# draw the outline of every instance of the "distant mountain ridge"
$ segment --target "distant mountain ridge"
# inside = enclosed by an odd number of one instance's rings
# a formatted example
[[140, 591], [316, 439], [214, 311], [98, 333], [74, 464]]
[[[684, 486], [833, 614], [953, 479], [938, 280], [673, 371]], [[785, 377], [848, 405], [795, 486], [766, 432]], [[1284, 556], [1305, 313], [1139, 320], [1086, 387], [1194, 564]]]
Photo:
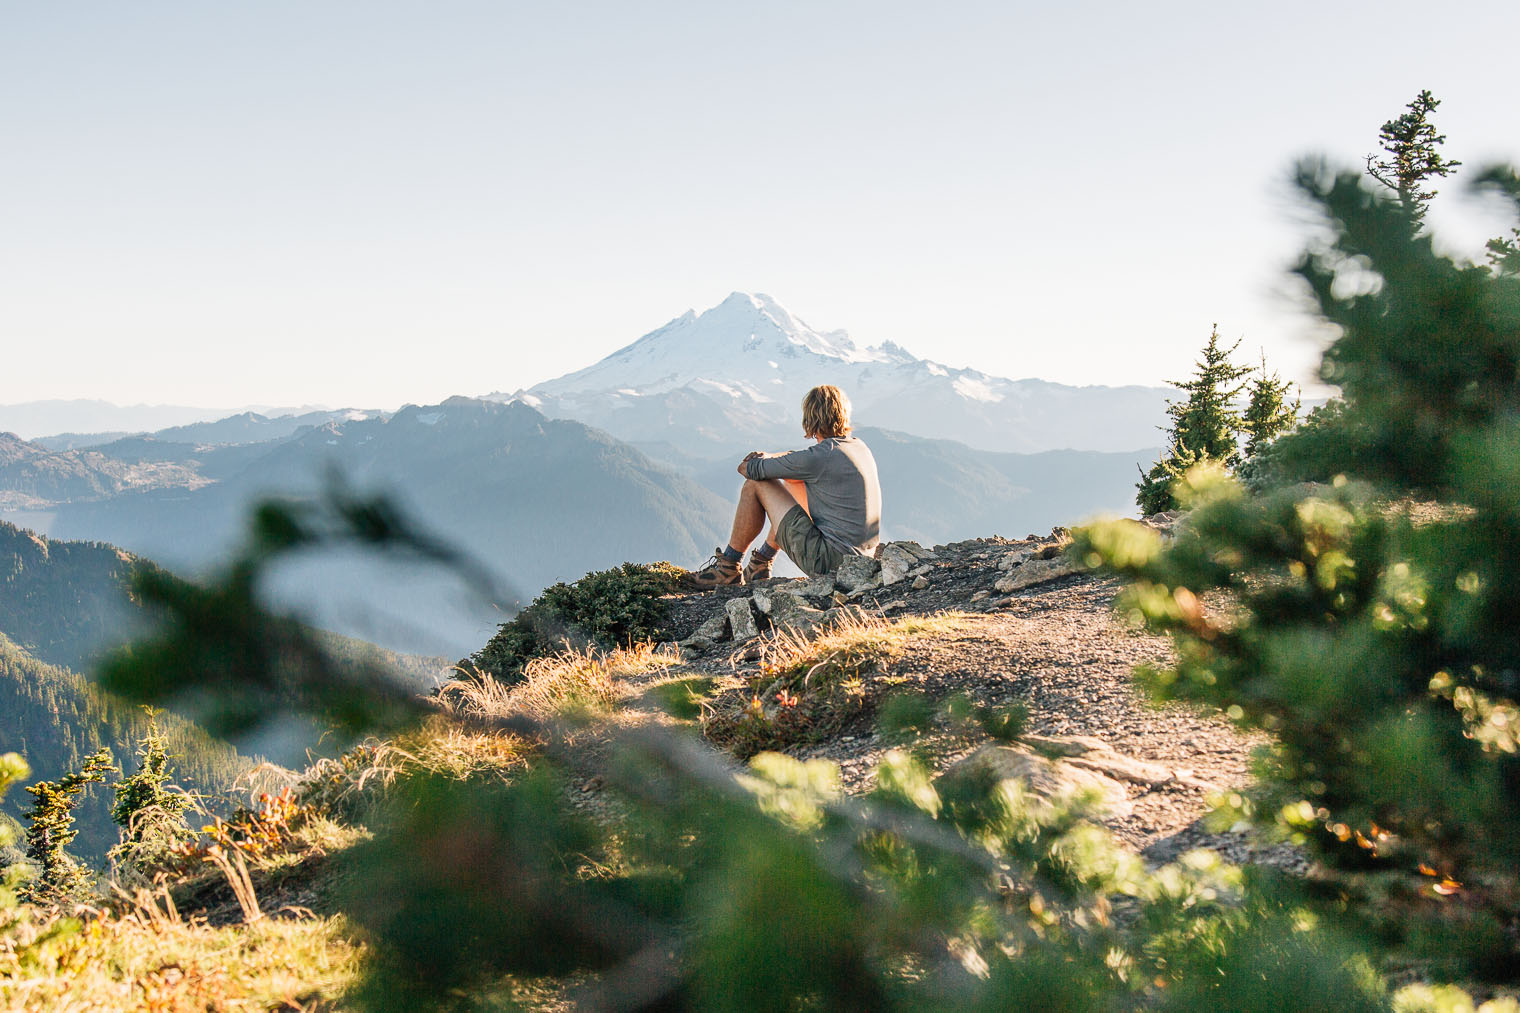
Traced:
[[0, 509], [29, 509], [60, 502], [92, 500], [112, 496], [134, 488], [193, 487], [207, 483], [193, 468], [172, 456], [123, 459], [96, 449], [83, 449], [55, 452], [7, 433], [0, 433]]
[[349, 409], [324, 409], [297, 414], [289, 413], [272, 416], [251, 410], [172, 426], [148, 432], [107, 431], [94, 433], [80, 432], [64, 432], [32, 438], [31, 442], [52, 452], [95, 448], [130, 437], [149, 438], [166, 443], [179, 443], [199, 446], [249, 444], [287, 438], [302, 430], [337, 420], [354, 420], [390, 414], [381, 410]]
[[121, 545], [189, 574], [219, 563], [241, 535], [250, 504], [262, 497], [309, 497], [319, 493], [332, 470], [357, 490], [387, 493], [423, 525], [477, 557], [515, 589], [493, 604], [474, 599], [444, 575], [394, 572], [370, 561], [347, 559], [339, 566], [295, 564], [274, 584], [281, 602], [302, 608], [317, 625], [408, 652], [460, 656], [478, 645], [517, 605], [545, 585], [629, 560], [697, 561], [724, 536], [731, 506], [709, 491], [607, 434], [573, 421], [551, 420], [524, 404], [503, 404], [460, 397], [433, 406], [407, 406], [389, 417], [333, 421], [289, 438], [240, 449], [259, 454], [234, 474], [195, 490], [166, 488], [96, 500], [55, 504], [51, 531], [55, 537], [100, 539]]
[[487, 395], [494, 400], [521, 400], [553, 417], [578, 419], [633, 442], [668, 441], [686, 453], [702, 455], [759, 441], [772, 443], [797, 436], [800, 399], [808, 388], [823, 383], [837, 384], [852, 398], [857, 424], [883, 426], [922, 437], [954, 440], [981, 450], [1030, 453], [1056, 449], [1128, 451], [1154, 444], [1156, 428], [1163, 423], [1168, 387], [1074, 387], [1036, 379], [1012, 380], [920, 359], [893, 343], [861, 348], [844, 331], [818, 332], [768, 296], [738, 292], [701, 314], [690, 311], [590, 366], [517, 392]]
[[140, 405], [124, 406], [97, 399], [51, 399], [4, 405], [0, 405], [0, 431], [14, 432], [27, 439], [70, 431], [79, 432], [144, 432], [216, 418], [226, 414], [225, 410], [173, 405]]

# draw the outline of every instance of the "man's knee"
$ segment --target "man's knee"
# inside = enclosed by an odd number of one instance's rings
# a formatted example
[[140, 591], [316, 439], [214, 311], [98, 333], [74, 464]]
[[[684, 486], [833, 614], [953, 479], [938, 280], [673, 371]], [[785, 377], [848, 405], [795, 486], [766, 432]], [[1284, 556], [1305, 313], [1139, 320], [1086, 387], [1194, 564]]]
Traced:
[[753, 493], [759, 500], [772, 520], [778, 522], [797, 502], [780, 479], [768, 479], [766, 480], [747, 480], [747, 482], [754, 482]]

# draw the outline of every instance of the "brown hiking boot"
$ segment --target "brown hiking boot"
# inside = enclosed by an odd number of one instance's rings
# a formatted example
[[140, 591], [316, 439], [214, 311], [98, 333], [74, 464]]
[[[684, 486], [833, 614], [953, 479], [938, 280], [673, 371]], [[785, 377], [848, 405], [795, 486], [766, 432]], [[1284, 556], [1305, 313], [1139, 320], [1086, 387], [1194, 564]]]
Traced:
[[715, 551], [715, 555], [700, 569], [688, 572], [683, 579], [683, 585], [698, 590], [709, 590], [721, 586], [738, 585], [742, 580], [738, 562], [730, 561], [722, 555], [721, 547]]
[[742, 572], [743, 583], [749, 584], [759, 580], [771, 579], [774, 556], [767, 558], [758, 556], [752, 550]]

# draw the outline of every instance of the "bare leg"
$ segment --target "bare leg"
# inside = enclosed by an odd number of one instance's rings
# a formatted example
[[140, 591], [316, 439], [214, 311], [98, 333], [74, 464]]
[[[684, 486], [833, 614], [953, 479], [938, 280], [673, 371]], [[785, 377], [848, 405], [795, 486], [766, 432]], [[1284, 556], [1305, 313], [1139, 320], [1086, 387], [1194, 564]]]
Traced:
[[770, 520], [769, 544], [775, 545], [775, 531], [781, 520], [798, 503], [786, 484], [777, 479], [761, 480], [746, 479], [741, 490], [729, 544], [734, 550], [743, 553], [761, 532], [768, 516]]
[[[787, 479], [783, 480], [786, 492], [790, 493], [797, 505], [801, 506], [810, 516], [806, 486], [802, 481]], [[766, 533], [767, 543], [772, 550], [779, 550], [779, 545], [777, 538], [777, 527], [778, 521], [773, 521]]]

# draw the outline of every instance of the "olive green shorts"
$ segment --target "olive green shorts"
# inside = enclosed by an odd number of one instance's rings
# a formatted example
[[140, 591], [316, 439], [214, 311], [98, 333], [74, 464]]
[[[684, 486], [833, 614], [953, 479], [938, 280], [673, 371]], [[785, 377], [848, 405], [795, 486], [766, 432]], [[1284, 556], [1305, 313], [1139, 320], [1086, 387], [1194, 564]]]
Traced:
[[825, 539], [801, 505], [796, 505], [787, 512], [777, 530], [777, 542], [793, 562], [811, 578], [834, 572], [843, 560], [844, 553]]

